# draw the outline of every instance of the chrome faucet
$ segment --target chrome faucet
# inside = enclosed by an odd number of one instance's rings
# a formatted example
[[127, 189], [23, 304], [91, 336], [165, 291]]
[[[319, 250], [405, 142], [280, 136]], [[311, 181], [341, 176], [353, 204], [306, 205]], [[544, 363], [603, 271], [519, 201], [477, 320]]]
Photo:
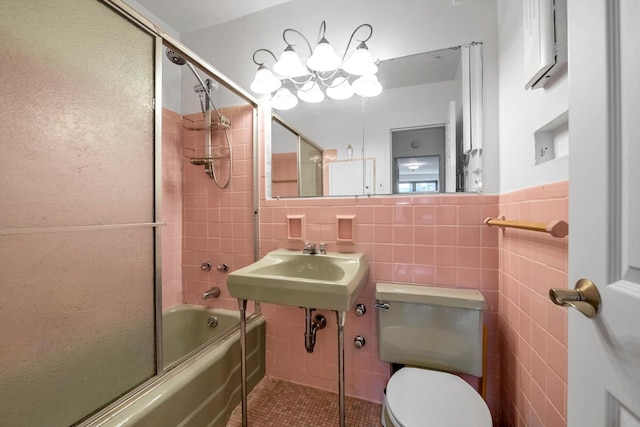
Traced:
[[307, 254], [314, 255], [318, 253], [315, 244], [311, 244], [307, 242], [305, 242], [303, 252], [303, 254]]
[[216, 298], [221, 294], [221, 291], [219, 287], [213, 287], [203, 293], [203, 299]]
[[318, 249], [316, 248], [316, 244], [310, 244], [309, 242], [305, 242], [303, 252], [305, 254], [315, 255], [318, 254], [327, 254], [326, 243], [320, 243]]

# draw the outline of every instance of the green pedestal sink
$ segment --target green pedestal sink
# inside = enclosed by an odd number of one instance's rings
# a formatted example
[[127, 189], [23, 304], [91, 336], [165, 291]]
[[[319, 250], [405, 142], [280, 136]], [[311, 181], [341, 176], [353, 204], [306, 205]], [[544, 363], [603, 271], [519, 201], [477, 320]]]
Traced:
[[235, 298], [293, 306], [332, 310], [345, 312], [350, 310], [361, 289], [367, 281], [369, 268], [365, 255], [361, 253], [342, 253], [330, 252], [312, 255], [285, 249], [278, 249], [267, 254], [257, 262], [229, 274], [227, 283], [230, 294]]

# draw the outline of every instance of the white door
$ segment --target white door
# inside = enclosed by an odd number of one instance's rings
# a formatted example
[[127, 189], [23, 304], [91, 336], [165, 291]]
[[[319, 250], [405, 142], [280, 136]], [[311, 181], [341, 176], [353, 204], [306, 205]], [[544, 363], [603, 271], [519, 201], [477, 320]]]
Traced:
[[371, 158], [365, 159], [357, 159], [350, 161], [336, 161], [328, 163], [329, 195], [333, 196], [354, 195], [363, 195], [371, 194], [375, 188], [374, 176], [375, 172], [375, 159]]
[[570, 211], [569, 280], [571, 285], [584, 276], [597, 284], [602, 300], [601, 310], [595, 318], [590, 319], [569, 308], [568, 373], [568, 427], [610, 426], [640, 427], [640, 24], [640, 0], [568, 0], [570, 53], [569, 78], [570, 85], [569, 122], [571, 144], [569, 201]]

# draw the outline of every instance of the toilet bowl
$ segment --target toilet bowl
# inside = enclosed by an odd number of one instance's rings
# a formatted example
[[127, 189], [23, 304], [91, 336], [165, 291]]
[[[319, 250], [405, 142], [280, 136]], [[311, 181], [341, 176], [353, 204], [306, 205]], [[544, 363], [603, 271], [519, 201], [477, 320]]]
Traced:
[[481, 396], [467, 383], [459, 377], [448, 373], [417, 368], [409, 368], [405, 367], [396, 372], [388, 382], [385, 396], [382, 423], [386, 427], [492, 427], [492, 419], [488, 408]]
[[483, 313], [486, 308], [486, 303], [480, 291], [381, 282], [376, 284], [378, 332], [378, 353], [380, 360], [405, 366], [393, 374], [387, 384], [381, 422], [386, 427], [492, 427], [492, 418], [486, 403], [478, 392], [456, 374], [466, 374], [482, 378], [484, 371], [483, 332]]

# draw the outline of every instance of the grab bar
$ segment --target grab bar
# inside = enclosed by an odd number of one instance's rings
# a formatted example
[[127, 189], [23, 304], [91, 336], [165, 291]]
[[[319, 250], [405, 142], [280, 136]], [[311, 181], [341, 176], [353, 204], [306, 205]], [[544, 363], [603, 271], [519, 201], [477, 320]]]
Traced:
[[557, 220], [553, 221], [548, 224], [532, 222], [505, 220], [504, 217], [500, 218], [494, 218], [488, 217], [482, 222], [489, 226], [494, 226], [530, 230], [528, 231], [544, 232], [549, 234], [554, 237], [562, 238], [568, 235], [568, 222], [561, 220]]

